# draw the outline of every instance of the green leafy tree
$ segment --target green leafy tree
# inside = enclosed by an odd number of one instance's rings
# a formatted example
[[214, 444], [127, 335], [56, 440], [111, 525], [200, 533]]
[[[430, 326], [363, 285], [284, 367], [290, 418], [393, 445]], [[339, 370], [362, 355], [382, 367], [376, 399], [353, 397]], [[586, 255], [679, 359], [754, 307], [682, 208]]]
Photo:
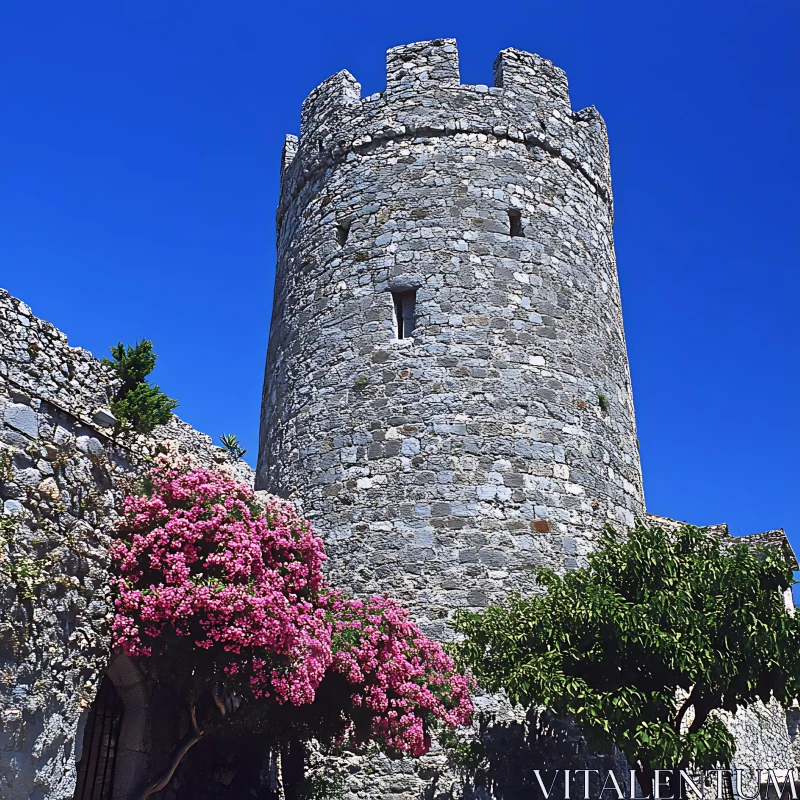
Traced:
[[688, 525], [672, 532], [640, 524], [625, 538], [608, 528], [585, 566], [561, 577], [547, 569], [539, 569], [536, 577], [546, 592], [529, 598], [513, 597], [508, 605], [460, 615], [455, 628], [466, 637], [455, 649], [462, 666], [470, 667], [481, 686], [492, 691], [504, 689], [512, 701], [527, 708], [545, 706], [560, 715], [573, 717], [594, 745], [615, 743], [636, 770], [644, 793], [652, 792], [654, 769], [712, 768], [730, 763], [735, 742], [716, 711], [734, 712], [759, 700], [786, 703], [797, 697], [800, 680], [800, 617], [787, 612], [782, 593], [794, 583], [786, 553], [779, 548], [756, 548], [746, 543], [728, 543], [706, 531]]
[[136, 433], [149, 434], [158, 425], [167, 423], [178, 403], [161, 391], [158, 385], [152, 385], [145, 379], [155, 367], [157, 356], [152, 349], [152, 340], [136, 341], [135, 346], [125, 345], [121, 342], [111, 347], [112, 359], [102, 358], [103, 364], [111, 368], [122, 383], [111, 404], [111, 410], [123, 426], [126, 422]]

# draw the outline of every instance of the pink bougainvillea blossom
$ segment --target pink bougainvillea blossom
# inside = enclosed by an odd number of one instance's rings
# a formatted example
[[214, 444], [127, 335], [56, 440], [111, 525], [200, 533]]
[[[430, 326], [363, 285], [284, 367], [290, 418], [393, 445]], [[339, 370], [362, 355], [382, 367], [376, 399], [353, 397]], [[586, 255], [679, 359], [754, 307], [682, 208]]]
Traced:
[[449, 726], [468, 724], [471, 716], [470, 680], [456, 672], [453, 662], [439, 644], [424, 636], [405, 610], [388, 597], [374, 597], [364, 601], [344, 597], [326, 584], [322, 570], [325, 557], [322, 541], [291, 504], [274, 498], [259, 502], [251, 489], [219, 471], [185, 466], [162, 458], [150, 472], [146, 494], [126, 497], [119, 539], [110, 550], [116, 569], [116, 612], [112, 627], [114, 646], [131, 657], [164, 656], [171, 641], [205, 652], [215, 671], [254, 699], [299, 706], [312, 703], [325, 675], [340, 672], [351, 686], [351, 705], [369, 715], [372, 736], [389, 750], [420, 755], [431, 746], [427, 730], [436, 719]]
[[432, 719], [437, 719], [452, 727], [469, 724], [473, 708], [470, 697], [471, 681], [455, 672], [453, 662], [440, 645], [423, 635], [405, 610], [389, 597], [381, 596], [364, 601], [345, 598], [332, 592], [325, 600], [333, 621], [333, 667], [347, 677], [353, 688], [351, 699], [355, 706], [365, 706], [372, 714], [372, 733], [390, 749], [420, 755], [429, 749], [430, 743], [425, 724]]

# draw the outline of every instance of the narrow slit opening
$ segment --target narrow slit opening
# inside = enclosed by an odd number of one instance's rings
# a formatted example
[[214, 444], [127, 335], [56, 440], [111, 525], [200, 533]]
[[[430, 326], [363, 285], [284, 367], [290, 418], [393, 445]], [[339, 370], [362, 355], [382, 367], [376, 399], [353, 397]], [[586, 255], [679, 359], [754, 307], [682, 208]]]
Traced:
[[404, 339], [413, 337], [415, 321], [416, 291], [412, 291], [392, 292], [395, 318], [395, 322], [397, 339]]
[[347, 241], [352, 223], [348, 221], [349, 222], [341, 222], [336, 224], [335, 231], [336, 240], [340, 248], [343, 247]]
[[510, 236], [515, 237], [522, 237], [524, 236], [521, 217], [521, 211], [517, 209], [511, 209], [508, 211], [509, 223], [509, 228]]

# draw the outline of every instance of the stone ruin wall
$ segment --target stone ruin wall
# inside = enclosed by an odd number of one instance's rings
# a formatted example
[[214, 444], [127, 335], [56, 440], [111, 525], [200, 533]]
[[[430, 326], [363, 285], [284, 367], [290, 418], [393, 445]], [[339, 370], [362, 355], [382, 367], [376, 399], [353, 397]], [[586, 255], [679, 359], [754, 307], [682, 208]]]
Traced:
[[[0, 499], [4, 511], [0, 521], [0, 659], [0, 797], [4, 800], [72, 800], [85, 719], [109, 662], [110, 589], [106, 551], [115, 519], [114, 511], [130, 478], [160, 441], [170, 440], [208, 467], [226, 460], [209, 438], [175, 417], [150, 438], [140, 437], [126, 446], [114, 442], [102, 412], [116, 387], [111, 373], [86, 350], [69, 347], [66, 336], [51, 324], [36, 318], [25, 304], [0, 289]], [[149, 693], [132, 665], [118, 659], [110, 674], [130, 712], [123, 727], [115, 800], [125, 800], [132, 788], [125, 778], [142, 777], [153, 732], [144, 716]], [[10, 564], [31, 564], [30, 592], [8, 578]], [[240, 461], [241, 479], [252, 483], [252, 471]]]

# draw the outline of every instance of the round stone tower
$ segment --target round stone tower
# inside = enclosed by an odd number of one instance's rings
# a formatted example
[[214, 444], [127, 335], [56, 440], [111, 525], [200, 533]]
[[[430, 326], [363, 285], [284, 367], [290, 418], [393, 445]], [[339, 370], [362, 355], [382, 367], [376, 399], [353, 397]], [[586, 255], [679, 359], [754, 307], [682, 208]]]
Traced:
[[389, 50], [386, 91], [362, 99], [358, 82], [344, 70], [321, 84], [303, 104], [300, 137], [286, 137], [277, 226], [278, 261], [262, 411], [257, 487], [299, 500], [326, 541], [334, 580], [356, 594], [387, 591], [411, 607], [427, 633], [446, 639], [448, 617], [456, 608], [476, 608], [532, 586], [532, 566], [547, 565], [561, 571], [579, 563], [605, 524], [627, 527], [645, 510], [612, 234], [613, 214], [606, 129], [595, 108], [571, 111], [565, 74], [546, 59], [509, 48], [495, 62], [495, 87], [461, 85], [455, 40], [439, 39]]

